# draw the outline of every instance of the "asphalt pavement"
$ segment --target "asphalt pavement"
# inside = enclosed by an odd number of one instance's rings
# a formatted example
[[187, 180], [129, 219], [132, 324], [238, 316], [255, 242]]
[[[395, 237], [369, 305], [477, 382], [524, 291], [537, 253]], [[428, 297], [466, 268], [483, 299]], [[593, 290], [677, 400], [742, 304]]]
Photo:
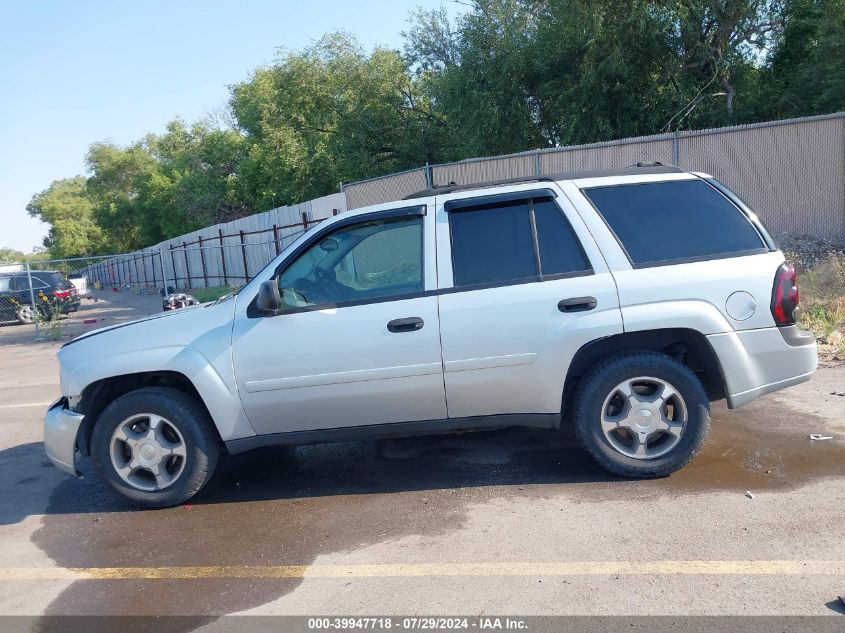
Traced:
[[[269, 449], [224, 458], [212, 482], [190, 504], [166, 510], [138, 511], [111, 493], [85, 466], [86, 478], [78, 480], [56, 470], [43, 455], [41, 420], [46, 406], [59, 395], [55, 343], [0, 345], [0, 614], [35, 616], [27, 626], [46, 631], [64, 615], [193, 615], [176, 623], [176, 630], [218, 629], [227, 614], [294, 615], [414, 615], [821, 616], [819, 623], [845, 627], [845, 607], [836, 596], [845, 595], [845, 396], [845, 367], [824, 367], [811, 382], [763, 398], [736, 411], [714, 403], [712, 434], [703, 452], [689, 467], [667, 478], [634, 482], [610, 476], [593, 464], [566, 432], [514, 430], [449, 436]], [[112, 296], [97, 309], [143, 312]], [[814, 433], [833, 436], [833, 440], [811, 441]]]

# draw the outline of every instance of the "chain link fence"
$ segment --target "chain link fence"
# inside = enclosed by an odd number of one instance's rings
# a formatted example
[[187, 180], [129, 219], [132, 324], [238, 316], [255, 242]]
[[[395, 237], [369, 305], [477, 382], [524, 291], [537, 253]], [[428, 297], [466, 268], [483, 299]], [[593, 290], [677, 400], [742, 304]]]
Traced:
[[35, 339], [47, 338], [60, 339], [64, 320], [78, 312], [85, 300], [96, 301], [98, 294], [110, 284], [129, 279], [134, 274], [139, 277], [134, 283], [135, 289], [147, 293], [154, 291], [163, 278], [163, 268], [152, 259], [151, 278], [140, 281], [140, 271], [143, 267], [135, 260], [133, 269], [129, 261], [115, 262], [113, 255], [81, 258], [36, 260], [0, 265], [0, 325], [7, 326], [21, 325], [34, 327]]
[[[160, 310], [161, 298], [175, 292], [197, 293], [199, 301], [219, 297], [246, 283], [279, 253], [320, 220], [311, 220], [303, 216], [302, 221], [294, 225], [274, 226], [267, 230], [245, 231], [229, 234], [219, 231], [217, 239], [199, 238], [193, 241], [184, 240], [177, 246], [171, 244], [166, 248], [153, 248], [126, 254], [81, 258], [42, 260], [0, 265], [0, 325], [11, 327], [16, 325], [33, 326], [35, 340], [62, 338], [67, 324], [88, 301], [96, 302], [101, 298], [109, 299], [116, 293], [156, 296]], [[19, 342], [20, 336], [11, 338], [13, 342]]]
[[707, 130], [681, 132], [540, 150], [504, 156], [472, 159], [452, 163], [431, 165], [397, 174], [341, 185], [349, 209], [400, 199], [414, 192], [437, 185], [482, 183], [487, 181], [536, 176], [540, 177], [582, 170], [625, 167], [641, 162], [657, 161], [677, 165], [689, 171], [709, 173], [728, 185], [746, 200], [772, 231], [820, 235], [845, 235], [845, 112], [827, 115]]

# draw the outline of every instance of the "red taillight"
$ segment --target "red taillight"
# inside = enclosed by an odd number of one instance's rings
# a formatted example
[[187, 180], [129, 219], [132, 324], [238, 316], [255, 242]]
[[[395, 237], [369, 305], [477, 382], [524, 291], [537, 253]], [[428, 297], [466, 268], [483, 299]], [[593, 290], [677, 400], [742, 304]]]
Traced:
[[772, 293], [771, 312], [777, 326], [794, 324], [796, 320], [796, 310], [800, 301], [796, 271], [792, 265], [784, 264], [777, 269]]
[[71, 290], [54, 290], [53, 292], [55, 297], [61, 299], [69, 297], [71, 294]]

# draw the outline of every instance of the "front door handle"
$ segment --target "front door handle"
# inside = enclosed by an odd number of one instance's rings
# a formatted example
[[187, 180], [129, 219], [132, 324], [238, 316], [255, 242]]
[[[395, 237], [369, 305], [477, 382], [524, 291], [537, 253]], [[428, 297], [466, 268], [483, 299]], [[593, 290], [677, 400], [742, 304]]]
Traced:
[[558, 304], [559, 311], [564, 312], [575, 312], [588, 311], [594, 309], [597, 305], [597, 300], [593, 297], [578, 297], [561, 300]]
[[387, 325], [387, 329], [391, 332], [396, 333], [409, 332], [421, 329], [424, 325], [423, 319], [418, 317], [410, 317], [406, 318], [403, 318], [391, 320]]

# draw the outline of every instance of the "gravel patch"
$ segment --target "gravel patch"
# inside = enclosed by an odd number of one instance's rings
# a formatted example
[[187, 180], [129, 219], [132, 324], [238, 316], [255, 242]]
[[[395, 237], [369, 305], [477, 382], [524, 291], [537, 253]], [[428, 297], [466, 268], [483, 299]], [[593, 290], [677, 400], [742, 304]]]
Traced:
[[780, 233], [773, 236], [781, 250], [785, 253], [788, 260], [796, 264], [798, 268], [805, 270], [832, 256], [845, 257], [845, 236], [822, 236], [792, 233]]

